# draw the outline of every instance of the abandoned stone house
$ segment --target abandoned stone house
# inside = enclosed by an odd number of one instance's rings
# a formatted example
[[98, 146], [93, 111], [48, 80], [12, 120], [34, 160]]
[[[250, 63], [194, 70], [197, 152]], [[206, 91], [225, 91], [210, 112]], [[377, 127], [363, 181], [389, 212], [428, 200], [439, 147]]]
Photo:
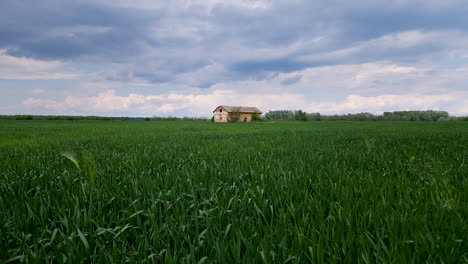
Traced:
[[219, 106], [213, 111], [214, 115], [214, 122], [252, 122], [252, 115], [256, 114], [261, 116], [262, 112], [258, 108], [254, 107], [232, 106], [228, 106], [223, 105]]

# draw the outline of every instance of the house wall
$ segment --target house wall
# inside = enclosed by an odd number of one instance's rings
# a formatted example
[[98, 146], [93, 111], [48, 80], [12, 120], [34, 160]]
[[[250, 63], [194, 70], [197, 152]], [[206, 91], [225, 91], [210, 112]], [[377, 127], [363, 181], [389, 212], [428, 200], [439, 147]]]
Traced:
[[242, 113], [242, 115], [241, 113], [237, 122], [251, 122], [252, 120], [252, 114], [250, 113]]
[[228, 122], [228, 112], [225, 111], [225, 109], [223, 109], [220, 107], [219, 107], [215, 110], [214, 115], [214, 122]]
[[239, 121], [240, 122], [251, 122], [252, 120], [252, 114], [242, 113], [244, 114], [241, 114]]
[[[214, 122], [229, 122], [230, 118], [229, 117], [229, 113], [224, 109], [225, 108], [219, 107], [214, 111]], [[252, 113], [242, 113], [239, 117], [238, 123], [239, 122], [251, 122], [252, 120]]]

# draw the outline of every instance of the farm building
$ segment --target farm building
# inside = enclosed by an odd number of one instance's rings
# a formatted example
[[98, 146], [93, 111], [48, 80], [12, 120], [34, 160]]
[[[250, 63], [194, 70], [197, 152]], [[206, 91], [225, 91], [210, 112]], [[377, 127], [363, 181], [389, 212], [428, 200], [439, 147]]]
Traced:
[[248, 122], [252, 121], [252, 116], [256, 114], [259, 116], [263, 113], [256, 107], [231, 106], [220, 105], [213, 111], [214, 115], [214, 122]]

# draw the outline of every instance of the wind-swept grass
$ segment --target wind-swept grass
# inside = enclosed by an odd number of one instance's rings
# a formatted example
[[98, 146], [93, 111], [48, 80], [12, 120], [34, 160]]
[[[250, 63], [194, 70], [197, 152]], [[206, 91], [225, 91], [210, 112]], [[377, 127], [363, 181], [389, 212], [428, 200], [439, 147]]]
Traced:
[[216, 124], [206, 122], [98, 122], [0, 121], [0, 262], [91, 262], [256, 263], [260, 262], [303, 263], [419, 263], [423, 262], [464, 263], [468, 261], [468, 123], [407, 123], [375, 122]]
[[77, 156], [73, 153], [67, 152], [63, 152], [60, 154], [72, 162], [76, 167], [82, 171], [86, 179], [89, 183], [94, 184], [96, 180], [97, 174], [97, 165], [92, 154], [89, 152], [85, 152], [82, 156], [81, 160], [77, 158]]

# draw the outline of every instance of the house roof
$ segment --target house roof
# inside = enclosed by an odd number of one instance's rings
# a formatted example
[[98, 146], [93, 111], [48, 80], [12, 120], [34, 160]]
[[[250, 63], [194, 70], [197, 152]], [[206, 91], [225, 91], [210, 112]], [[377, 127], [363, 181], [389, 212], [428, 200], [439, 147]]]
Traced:
[[216, 108], [213, 112], [217, 111], [215, 110], [221, 107], [227, 111], [228, 112], [232, 112], [251, 113], [257, 113], [261, 114], [262, 112], [257, 107], [253, 107], [235, 106], [231, 106], [221, 105], [217, 107]]

